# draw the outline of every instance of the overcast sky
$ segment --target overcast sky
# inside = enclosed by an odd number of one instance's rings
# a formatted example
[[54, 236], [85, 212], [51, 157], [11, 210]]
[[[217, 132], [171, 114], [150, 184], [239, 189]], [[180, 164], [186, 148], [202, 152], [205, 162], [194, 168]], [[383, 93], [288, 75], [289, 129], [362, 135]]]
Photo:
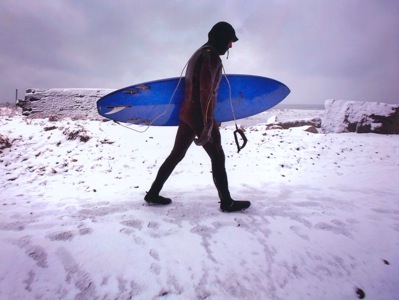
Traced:
[[19, 88], [19, 98], [23, 98], [26, 88], [110, 88], [115, 89], [147, 81], [178, 76], [191, 54], [207, 40], [207, 33], [216, 22], [223, 20], [231, 23], [236, 30], [239, 41], [233, 45], [227, 61], [224, 55], [223, 62], [227, 73], [255, 74], [276, 79], [288, 85], [292, 91], [284, 103], [289, 104], [323, 104], [326, 99], [337, 99], [399, 103], [399, 0], [213, 0], [145, 0], [95, 0], [34, 0], [0, 0], [0, 102], [15, 102], [15, 90]]

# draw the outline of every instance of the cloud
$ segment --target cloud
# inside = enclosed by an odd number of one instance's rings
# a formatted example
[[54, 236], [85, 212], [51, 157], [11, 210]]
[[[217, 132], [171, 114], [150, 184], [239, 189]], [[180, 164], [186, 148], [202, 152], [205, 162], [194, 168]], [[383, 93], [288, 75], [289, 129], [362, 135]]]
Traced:
[[268, 1], [254, 0], [249, 3], [237, 0], [205, 1], [133, 1], [123, 0], [116, 2], [101, 0], [95, 2], [79, 1], [43, 1], [3, 0], [0, 4], [0, 26], [4, 29], [0, 37], [0, 66], [3, 76], [0, 86], [0, 102], [13, 101], [16, 87], [22, 90], [34, 87], [118, 88], [140, 82], [178, 76], [194, 50], [206, 42], [208, 32], [213, 24], [221, 20], [229, 21], [235, 27], [240, 41], [234, 44], [228, 60], [223, 58], [227, 72], [256, 74], [274, 78], [287, 84], [293, 90], [286, 103], [322, 103], [329, 98], [344, 98], [350, 100], [378, 101], [398, 103], [397, 95], [399, 91], [396, 81], [399, 76], [399, 44], [396, 31], [399, 26], [399, 2], [387, 0], [378, 1], [368, 0], [285, 1], [279, 0]]

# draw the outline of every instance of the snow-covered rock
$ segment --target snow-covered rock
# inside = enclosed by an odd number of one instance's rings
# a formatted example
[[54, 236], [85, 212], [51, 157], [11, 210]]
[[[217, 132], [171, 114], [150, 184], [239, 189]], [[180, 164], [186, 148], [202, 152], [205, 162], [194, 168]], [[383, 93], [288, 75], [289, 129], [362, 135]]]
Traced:
[[345, 101], [345, 100], [327, 100], [325, 103], [325, 115], [322, 124], [322, 129], [324, 133], [342, 133], [346, 132], [371, 133], [369, 132], [384, 134], [399, 134], [399, 105], [395, 105], [378, 102]]
[[273, 120], [273, 118], [269, 118], [267, 125], [266, 123], [266, 128], [267, 130], [272, 129], [288, 129], [294, 127], [301, 127], [305, 126], [309, 127], [309, 126], [314, 128], [317, 132], [316, 128], [320, 128], [321, 126], [322, 121], [320, 117], [314, 117], [316, 118], [297, 120], [277, 121], [277, 118], [274, 119], [274, 122], [270, 123], [269, 124], [269, 120]]
[[53, 88], [49, 89], [27, 89], [24, 100], [18, 100], [17, 104], [22, 110], [23, 115], [33, 117], [37, 117], [41, 118], [46, 117], [67, 117], [85, 119], [98, 120], [103, 118], [97, 113], [96, 105], [96, 101], [103, 96], [113, 91], [110, 89], [72, 89]]

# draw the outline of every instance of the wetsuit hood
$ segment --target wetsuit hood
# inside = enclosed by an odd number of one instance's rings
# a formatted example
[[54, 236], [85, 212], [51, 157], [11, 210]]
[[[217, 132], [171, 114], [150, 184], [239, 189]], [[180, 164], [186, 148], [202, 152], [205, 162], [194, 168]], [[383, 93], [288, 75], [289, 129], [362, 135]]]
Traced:
[[221, 55], [225, 54], [228, 49], [228, 46], [230, 42], [234, 42], [238, 41], [234, 28], [229, 23], [225, 22], [218, 22], [218, 23], [214, 25], [208, 34], [208, 42], [207, 44], [211, 45], [216, 48], [217, 52], [218, 50], [219, 55]]

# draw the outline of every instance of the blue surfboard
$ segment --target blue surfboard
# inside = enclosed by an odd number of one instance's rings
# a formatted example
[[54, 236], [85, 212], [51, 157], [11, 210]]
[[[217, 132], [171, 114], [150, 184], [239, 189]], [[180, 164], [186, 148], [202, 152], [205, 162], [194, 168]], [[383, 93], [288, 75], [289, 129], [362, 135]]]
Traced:
[[[141, 125], [166, 126], [175, 126], [179, 124], [179, 111], [184, 98], [184, 77], [159, 80], [130, 86], [113, 92], [101, 98], [97, 102], [98, 113], [102, 116], [116, 121]], [[227, 79], [223, 76], [220, 84], [215, 112], [215, 118], [217, 122], [225, 122], [248, 117], [262, 112], [276, 105], [284, 99], [290, 93], [290, 89], [282, 83], [276, 80], [264, 77], [251, 75], [227, 75]]]

